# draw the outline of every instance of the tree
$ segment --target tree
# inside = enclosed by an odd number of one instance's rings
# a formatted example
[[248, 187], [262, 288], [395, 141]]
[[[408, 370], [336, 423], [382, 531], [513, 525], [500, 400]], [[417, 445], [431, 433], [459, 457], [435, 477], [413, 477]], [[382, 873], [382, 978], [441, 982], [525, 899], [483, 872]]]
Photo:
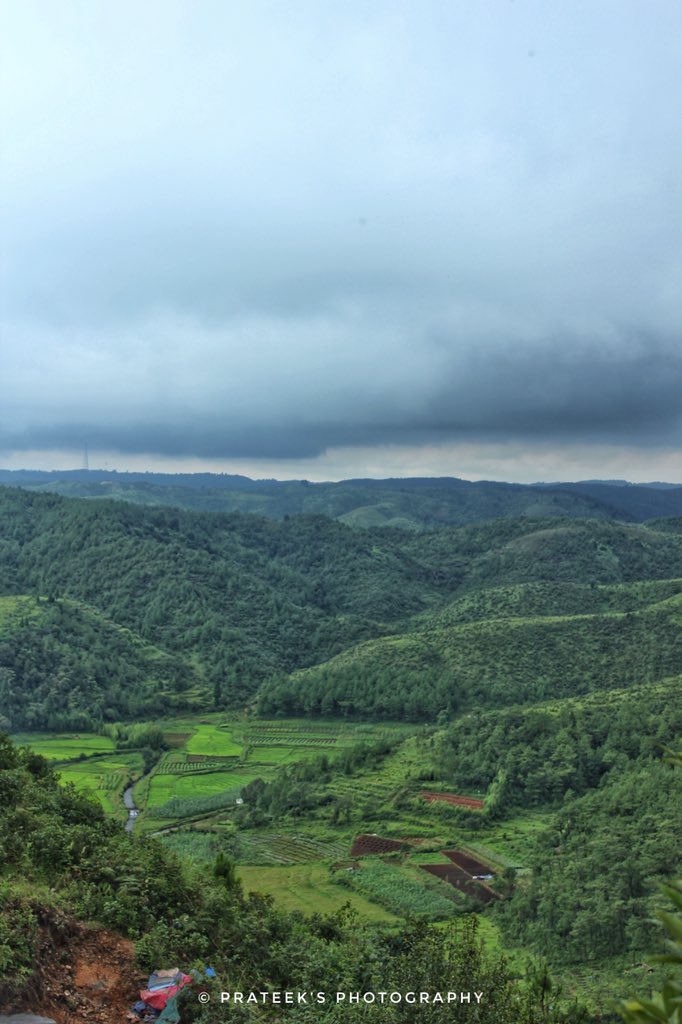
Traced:
[[[634, 998], [623, 1002], [620, 1007], [620, 1012], [626, 1024], [682, 1024], [682, 977], [668, 979], [660, 992], [653, 992], [650, 999]], [[666, 943], [667, 953], [651, 958], [659, 962], [672, 964], [682, 969], [682, 880], [676, 880], [669, 884], [661, 884], [660, 889], [670, 900], [677, 913], [661, 910], [656, 913], [668, 936]], [[666, 761], [682, 768], [682, 753], [668, 755]]]

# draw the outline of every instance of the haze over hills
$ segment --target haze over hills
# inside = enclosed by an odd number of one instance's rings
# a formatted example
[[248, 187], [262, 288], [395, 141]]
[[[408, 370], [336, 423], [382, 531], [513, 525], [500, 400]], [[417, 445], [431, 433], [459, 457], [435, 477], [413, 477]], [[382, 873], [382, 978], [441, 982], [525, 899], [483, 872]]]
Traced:
[[276, 519], [303, 513], [324, 514], [352, 526], [366, 527], [381, 526], [421, 529], [450, 524], [455, 525], [502, 517], [527, 516], [558, 516], [600, 518], [642, 522], [652, 518], [682, 515], [682, 486], [671, 484], [635, 485], [620, 481], [596, 481], [528, 485], [491, 481], [469, 481], [450, 477], [437, 478], [351, 479], [338, 482], [312, 483], [306, 480], [254, 480], [238, 475], [201, 473], [195, 474], [130, 473], [101, 470], [43, 471], [0, 471], [0, 483], [35, 491], [95, 499], [114, 498], [138, 504], [224, 512], [238, 511], [253, 512]]

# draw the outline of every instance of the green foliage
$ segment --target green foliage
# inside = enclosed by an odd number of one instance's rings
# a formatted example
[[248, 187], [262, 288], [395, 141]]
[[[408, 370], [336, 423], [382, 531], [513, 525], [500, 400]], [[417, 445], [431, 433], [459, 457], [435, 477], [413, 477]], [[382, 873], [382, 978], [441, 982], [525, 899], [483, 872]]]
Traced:
[[682, 818], [682, 779], [664, 764], [643, 762], [627, 768], [614, 768], [597, 788], [580, 797], [567, 799], [548, 829], [537, 833], [530, 859], [532, 875], [497, 912], [506, 935], [552, 957], [555, 962], [576, 963], [592, 962], [631, 950], [647, 950], [655, 939], [651, 918], [655, 905], [655, 880], [668, 878], [679, 856], [679, 822]]
[[[307, 714], [421, 721], [469, 707], [527, 701], [646, 682], [682, 671], [681, 615], [682, 537], [679, 531], [596, 520], [506, 519], [423, 533], [351, 528], [321, 517], [301, 516], [279, 523], [243, 514], [215, 515], [110, 502], [84, 502], [0, 488], [0, 586], [12, 611], [0, 616], [0, 699], [13, 728], [90, 728], [122, 718], [155, 717], [166, 708], [240, 706], [258, 692], [262, 714]], [[507, 516], [515, 504], [508, 492], [499, 495], [499, 510]], [[547, 616], [544, 600], [557, 614]]]
[[360, 868], [348, 872], [338, 873], [339, 880], [380, 903], [388, 909], [401, 916], [411, 916], [428, 920], [436, 920], [452, 916], [456, 910], [455, 902], [443, 891], [437, 891], [445, 888], [445, 883], [429, 885], [426, 878], [422, 882], [401, 869], [378, 860], [362, 860]]
[[197, 702], [183, 695], [184, 689], [197, 683], [194, 670], [179, 658], [162, 652], [113, 623], [91, 608], [66, 600], [47, 601], [30, 598], [0, 597], [0, 700], [13, 729], [88, 730], [99, 727], [103, 721], [134, 716], [151, 716], [162, 702], [180, 708], [193, 706]]
[[[682, 1019], [682, 980], [678, 977], [668, 979], [660, 992], [653, 993], [650, 999], [634, 998], [623, 1002], [620, 1007], [620, 1012], [626, 1024], [679, 1024]], [[676, 880], [666, 884], [661, 884], [660, 889], [673, 906], [676, 913], [661, 909], [657, 910], [657, 916], [667, 935], [665, 952], [653, 959], [661, 962], [673, 965], [680, 971], [682, 967], [682, 880]], [[682, 755], [669, 751], [666, 760], [679, 768], [682, 767]]]
[[515, 807], [534, 807], [560, 802], [566, 794], [581, 795], [598, 786], [604, 776], [617, 766], [622, 772], [636, 761], [644, 763], [662, 755], [662, 747], [682, 733], [682, 677], [659, 685], [603, 694], [531, 707], [472, 713], [457, 720], [438, 734], [434, 750], [436, 770], [458, 790], [488, 791], [486, 807], [488, 813], [500, 816]]
[[[0, 993], [4, 1006], [21, 990], [36, 952], [37, 930], [56, 912], [51, 901], [58, 900], [63, 912], [115, 929], [136, 939], [140, 969], [150, 969], [161, 963], [213, 963], [222, 987], [242, 986], [245, 978], [255, 990], [319, 991], [323, 983], [325, 991], [481, 991], [485, 997], [477, 1011], [477, 1024], [547, 1024], [551, 1019], [533, 998], [519, 991], [504, 962], [483, 952], [471, 923], [446, 933], [416, 925], [387, 932], [364, 926], [347, 910], [332, 916], [303, 917], [274, 911], [271, 901], [254, 893], [247, 895], [233, 881], [231, 863], [219, 857], [216, 878], [191, 872], [154, 840], [134, 837], [106, 819], [95, 805], [68, 788], [61, 788], [44, 760], [0, 737], [0, 839], [5, 877], [0, 914], [0, 953], [3, 970]], [[394, 1021], [403, 1020], [405, 1007], [338, 1006], [329, 1003], [329, 1020], [351, 1020], [358, 1016]], [[183, 1021], [197, 1020], [207, 1024], [224, 1019], [224, 1007], [217, 1001], [204, 1008], [191, 992], [180, 1007]], [[306, 1008], [269, 1007], [247, 1012], [245, 1020], [294, 1018], [303, 1021], [316, 1019]], [[471, 1020], [470, 1007], [448, 1007], [447, 1020]], [[423, 1021], [443, 1020], [442, 1007], [418, 1008]], [[30, 903], [17, 892], [28, 884], [34, 896]]]
[[235, 864], [224, 852], [218, 854], [213, 867], [213, 872], [214, 878], [218, 879], [223, 886], [227, 889], [233, 889], [239, 885], [238, 881]]
[[542, 488], [484, 481], [475, 483], [452, 478], [432, 479], [357, 480], [312, 484], [307, 481], [254, 480], [223, 474], [178, 474], [83, 472], [0, 471], [1, 483], [75, 497], [107, 499], [115, 498], [142, 505], [162, 506], [218, 512], [250, 512], [279, 519], [307, 513], [328, 516], [361, 528], [383, 526], [412, 530], [483, 521], [499, 517], [534, 516], [601, 517], [645, 520], [654, 516], [679, 515], [682, 510], [682, 496], [678, 489], [664, 490], [636, 487], [619, 487], [582, 484]]

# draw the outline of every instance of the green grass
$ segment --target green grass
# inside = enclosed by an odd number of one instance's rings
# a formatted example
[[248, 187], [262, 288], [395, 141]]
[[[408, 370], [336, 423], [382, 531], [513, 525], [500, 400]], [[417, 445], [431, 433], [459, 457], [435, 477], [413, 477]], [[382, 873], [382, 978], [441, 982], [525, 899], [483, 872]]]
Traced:
[[231, 732], [218, 725], [201, 723], [194, 726], [194, 732], [185, 745], [186, 753], [220, 756], [237, 756], [241, 755], [243, 747], [232, 738]]
[[246, 891], [255, 891], [271, 895], [276, 905], [285, 910], [297, 910], [307, 914], [316, 913], [333, 913], [348, 903], [365, 920], [377, 922], [395, 923], [397, 919], [393, 913], [371, 901], [364, 896], [334, 882], [327, 867], [320, 862], [278, 867], [238, 866], [237, 873]]
[[77, 790], [92, 794], [107, 813], [121, 817], [127, 816], [122, 803], [122, 793], [131, 777], [142, 770], [142, 757], [136, 753], [127, 753], [65, 765], [58, 770], [62, 783], [72, 783]]
[[216, 795], [226, 790], [241, 788], [256, 777], [253, 773], [219, 771], [188, 776], [178, 775], [155, 774], [151, 777], [146, 805], [150, 808], [158, 807], [174, 798], [185, 799]]
[[62, 761], [74, 760], [82, 755], [88, 756], [103, 753], [114, 752], [115, 744], [110, 738], [92, 733], [78, 733], [49, 734], [41, 733], [19, 733], [11, 735], [13, 740], [17, 745], [27, 745], [38, 754], [42, 755], [49, 760]]
[[423, 871], [424, 879], [418, 878], [414, 872], [397, 864], [387, 863], [377, 859], [363, 859], [360, 869], [344, 874], [348, 884], [364, 895], [379, 902], [394, 913], [403, 916], [407, 914], [434, 920], [451, 916], [455, 911], [456, 889], [434, 878], [432, 882]]

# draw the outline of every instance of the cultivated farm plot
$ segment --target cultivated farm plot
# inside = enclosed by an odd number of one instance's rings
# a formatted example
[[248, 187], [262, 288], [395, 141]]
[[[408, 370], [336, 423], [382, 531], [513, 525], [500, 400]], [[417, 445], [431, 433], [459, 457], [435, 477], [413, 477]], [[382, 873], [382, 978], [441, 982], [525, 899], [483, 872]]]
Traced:
[[438, 802], [444, 802], [453, 806], [457, 806], [472, 810], [482, 810], [484, 806], [484, 800], [466, 795], [424, 790], [420, 792], [420, 796], [429, 803]]
[[237, 771], [218, 771], [213, 773], [179, 774], [165, 774], [155, 773], [150, 777], [146, 804], [148, 808], [158, 807], [174, 798], [185, 799], [216, 795], [224, 791], [238, 789], [246, 785], [257, 776], [252, 773]]
[[64, 766], [58, 770], [62, 783], [72, 783], [77, 790], [88, 792], [96, 797], [105, 811], [111, 814], [122, 814], [121, 794], [128, 783], [132, 775], [139, 774], [142, 769], [142, 758], [137, 752], [109, 757], [97, 758]]
[[212, 773], [229, 770], [237, 765], [240, 759], [236, 757], [212, 757], [205, 755], [184, 754], [183, 752], [173, 751], [163, 755], [156, 767], [155, 775], [184, 775], [188, 776], [205, 773]]
[[215, 724], [199, 723], [193, 727], [193, 732], [190, 738], [185, 743], [185, 751], [189, 754], [196, 754], [224, 756], [240, 756], [243, 749], [242, 744], [235, 741], [230, 730]]
[[349, 903], [362, 919], [376, 922], [395, 923], [398, 919], [389, 910], [369, 900], [362, 894], [335, 883], [327, 867], [319, 862], [281, 867], [238, 866], [237, 872], [246, 891], [255, 891], [271, 895], [276, 905], [285, 910], [296, 910], [307, 914], [318, 913], [333, 913]]
[[287, 746], [269, 746], [253, 745], [248, 748], [247, 762], [251, 764], [282, 765], [303, 761], [320, 754], [319, 748], [300, 746], [295, 747]]
[[313, 722], [302, 719], [280, 719], [274, 720], [260, 719], [256, 722], [253, 722], [251, 728], [258, 732], [307, 734], [318, 735], [338, 736], [349, 731], [356, 733], [363, 729], [370, 732], [375, 731], [373, 727], [352, 727], [339, 722]]
[[246, 737], [249, 744], [253, 746], [281, 747], [303, 747], [329, 749], [335, 747], [338, 741], [337, 737], [332, 736], [297, 733], [263, 732], [249, 732]]
[[361, 857], [370, 855], [401, 852], [404, 848], [404, 844], [401, 841], [384, 838], [374, 834], [363, 833], [356, 836], [351, 849], [351, 857]]
[[397, 915], [412, 915], [431, 920], [447, 918], [455, 913], [455, 904], [447, 890], [442, 888], [441, 883], [437, 881], [434, 885], [423, 884], [414, 872], [408, 868], [395, 864], [391, 864], [375, 859], [362, 861], [358, 870], [351, 871], [345, 876], [348, 882], [353, 888], [369, 898], [377, 901]]
[[245, 864], [270, 865], [289, 865], [324, 860], [339, 860], [348, 854], [348, 844], [344, 839], [332, 840], [323, 840], [299, 833], [293, 834], [260, 832], [262, 833], [244, 832], [239, 835], [239, 862]]
[[60, 733], [50, 735], [43, 733], [19, 733], [11, 735], [13, 740], [18, 746], [28, 745], [36, 753], [50, 760], [57, 761], [63, 761], [74, 760], [82, 755], [88, 756], [113, 752], [115, 748], [114, 742], [108, 737], [86, 732]]

